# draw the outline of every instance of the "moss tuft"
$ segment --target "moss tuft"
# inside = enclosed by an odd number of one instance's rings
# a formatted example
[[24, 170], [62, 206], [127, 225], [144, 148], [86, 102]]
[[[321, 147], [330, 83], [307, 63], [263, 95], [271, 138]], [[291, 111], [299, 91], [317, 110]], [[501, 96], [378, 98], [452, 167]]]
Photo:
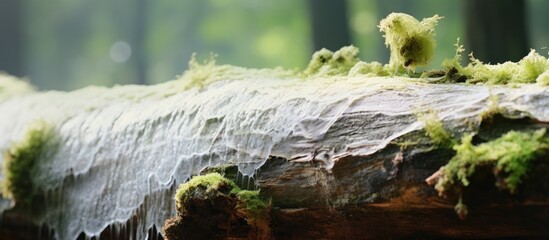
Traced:
[[385, 43], [390, 49], [390, 64], [393, 69], [397, 69], [401, 66], [414, 69], [413, 68], [426, 65], [432, 60], [435, 49], [435, 33], [434, 29], [438, 21], [442, 18], [437, 15], [430, 18], [424, 18], [421, 22], [409, 15], [402, 13], [391, 13], [384, 19], [379, 24], [380, 31], [385, 33]]
[[261, 198], [258, 191], [243, 190], [237, 193], [237, 197], [239, 201], [239, 205], [237, 207], [241, 211], [249, 218], [263, 218], [267, 217], [271, 207], [271, 203]]
[[497, 139], [477, 145], [472, 145], [472, 135], [467, 135], [462, 138], [461, 144], [455, 145], [456, 155], [443, 167], [442, 174], [435, 187], [438, 191], [442, 194], [456, 187], [466, 187], [470, 184], [469, 179], [474, 173], [478, 166], [493, 166], [496, 177], [502, 180], [497, 182], [500, 188], [506, 189], [513, 193], [530, 167], [532, 160], [549, 150], [549, 138], [545, 136], [546, 129], [541, 129], [533, 132], [524, 132], [510, 131]]
[[530, 53], [518, 62], [507, 62], [499, 64], [486, 64], [470, 55], [470, 59], [471, 63], [468, 66], [461, 68], [460, 73], [468, 77], [467, 83], [507, 84], [524, 83], [535, 83], [541, 74], [549, 70], [549, 59], [546, 58], [538, 54], [535, 50], [531, 50]]
[[225, 178], [218, 173], [210, 173], [210, 174], [199, 176], [194, 177], [186, 183], [181, 184], [177, 190], [175, 195], [176, 207], [181, 213], [185, 212], [185, 204], [200, 191], [196, 190], [203, 190], [206, 194], [216, 192], [216, 191], [223, 192], [227, 194], [235, 194], [241, 191], [234, 182]]
[[51, 137], [52, 130], [43, 122], [38, 122], [31, 126], [22, 140], [14, 144], [5, 154], [2, 171], [3, 171], [4, 178], [1, 185], [2, 196], [14, 199], [18, 203], [25, 205], [30, 205], [35, 194], [36, 190], [32, 180], [32, 176], [35, 165], [38, 160], [44, 153], [47, 141], [52, 138]]
[[418, 113], [418, 118], [424, 125], [424, 129], [426, 133], [436, 145], [444, 147], [450, 147], [455, 144], [455, 140], [451, 137], [450, 133], [445, 130], [443, 124], [435, 110], [431, 109], [422, 113]]

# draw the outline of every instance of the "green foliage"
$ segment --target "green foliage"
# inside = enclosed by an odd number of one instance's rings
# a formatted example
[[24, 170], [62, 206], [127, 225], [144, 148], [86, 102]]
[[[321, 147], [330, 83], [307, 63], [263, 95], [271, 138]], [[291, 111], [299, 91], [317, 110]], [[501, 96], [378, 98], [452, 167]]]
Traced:
[[501, 183], [499, 187], [507, 189], [511, 192], [515, 192], [518, 185], [531, 166], [532, 160], [549, 150], [549, 138], [545, 136], [546, 129], [541, 129], [534, 132], [523, 132], [511, 131], [498, 138], [488, 142], [482, 143], [476, 146], [472, 144], [472, 135], [465, 135], [460, 144], [454, 146], [456, 154], [443, 168], [443, 175], [438, 181], [435, 187], [441, 194], [458, 186], [466, 187], [470, 184], [469, 179], [474, 173], [479, 166], [494, 166], [494, 173], [497, 177], [502, 179]]
[[44, 122], [38, 122], [31, 126], [22, 140], [12, 145], [12, 146], [5, 154], [2, 171], [3, 171], [4, 178], [1, 184], [1, 191], [3, 196], [14, 199], [18, 203], [25, 205], [30, 205], [34, 196], [36, 190], [32, 180], [33, 169], [36, 163], [45, 151], [47, 141], [51, 138], [51, 130]]
[[426, 65], [432, 60], [435, 49], [435, 33], [434, 29], [441, 17], [437, 15], [430, 18], [424, 18], [421, 22], [409, 15], [402, 13], [390, 13], [385, 19], [381, 20], [379, 27], [381, 31], [385, 33], [385, 43], [390, 49], [391, 55], [390, 60], [390, 64], [395, 70], [402, 66], [413, 69], [418, 66], [422, 66]]

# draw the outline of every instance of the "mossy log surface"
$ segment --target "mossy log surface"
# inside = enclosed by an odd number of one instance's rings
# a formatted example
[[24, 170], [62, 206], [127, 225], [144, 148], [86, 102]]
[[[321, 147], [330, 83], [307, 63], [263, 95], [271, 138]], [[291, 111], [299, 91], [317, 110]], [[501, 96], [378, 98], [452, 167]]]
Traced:
[[[168, 217], [177, 215], [173, 198], [176, 186], [187, 181], [189, 176], [215, 171], [223, 173], [243, 190], [259, 190], [259, 195], [270, 202], [265, 238], [290, 239], [483, 238], [549, 238], [549, 195], [548, 138], [543, 129], [549, 128], [549, 88], [537, 85], [499, 86], [495, 87], [464, 84], [431, 84], [428, 80], [396, 77], [330, 77], [304, 80], [294, 77], [272, 77], [268, 74], [259, 76], [220, 80], [200, 89], [173, 89], [179, 82], [147, 87], [128, 86], [111, 89], [86, 89], [68, 93], [26, 93], [0, 103], [0, 111], [14, 115], [14, 119], [2, 119], [0, 128], [10, 134], [0, 138], [8, 167], [23, 156], [40, 156], [33, 163], [37, 164], [29, 174], [33, 184], [31, 208], [15, 198], [15, 208], [6, 212], [0, 230], [21, 238], [31, 230], [19, 233], [12, 226], [22, 218], [43, 220], [47, 223], [66, 224], [51, 227], [66, 232], [61, 239], [94, 235], [108, 240], [113, 228], [108, 225], [128, 221], [133, 224], [123, 231], [142, 231], [146, 234], [125, 233], [114, 238], [145, 237], [152, 225], [159, 229]], [[498, 165], [500, 155], [483, 154], [483, 161], [455, 169], [459, 174], [441, 189], [432, 186], [447, 174], [440, 168], [467, 156], [456, 157], [456, 146], [465, 146], [462, 139], [470, 138], [470, 148], [502, 142], [512, 150], [516, 143], [499, 139], [513, 131], [527, 137], [537, 136], [526, 153], [519, 151], [512, 156], [527, 156], [528, 162], [513, 158], [512, 163], [522, 164], [509, 169]], [[213, 201], [192, 199], [187, 201], [206, 208], [193, 211], [199, 215], [188, 215], [198, 223], [217, 222], [235, 215], [229, 211], [240, 203], [233, 198], [222, 196]], [[54, 137], [40, 146], [55, 150], [35, 154], [19, 142], [37, 120], [46, 123]], [[233, 227], [213, 226], [213, 236], [233, 239], [254, 236], [243, 214]], [[506, 184], [511, 174], [518, 183], [512, 192]], [[112, 211], [125, 218], [110, 219]], [[253, 178], [242, 177], [242, 172], [253, 173]], [[96, 102], [87, 101], [97, 95], [102, 101]], [[14, 190], [7, 185], [5, 198]], [[46, 100], [53, 100], [57, 105], [54, 109]], [[66, 215], [70, 211], [87, 215]], [[22, 180], [16, 176], [10, 182]], [[191, 231], [198, 229], [185, 225]]]

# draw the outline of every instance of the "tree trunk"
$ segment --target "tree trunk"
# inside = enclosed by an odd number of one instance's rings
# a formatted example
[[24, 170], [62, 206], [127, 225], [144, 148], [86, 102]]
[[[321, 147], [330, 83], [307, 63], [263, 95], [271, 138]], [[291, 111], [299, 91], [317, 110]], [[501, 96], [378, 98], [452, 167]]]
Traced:
[[348, 24], [347, 5], [347, 1], [345, 0], [338, 1], [324, 0], [308, 0], [309, 7], [309, 11], [313, 37], [312, 39], [314, 51], [324, 48], [334, 51], [344, 46], [350, 45], [352, 43]]
[[496, 63], [502, 63], [506, 61], [517, 61], [528, 54], [529, 44], [526, 5], [525, 0], [486, 0], [482, 1], [468, 0], [463, 3], [465, 4], [466, 38], [466, 49], [471, 50], [475, 57], [485, 62]]
[[24, 42], [23, 35], [23, 27], [22, 6], [23, 2], [19, 0], [6, 0], [1, 3], [0, 10], [0, 31], [1, 35], [0, 40], [0, 71], [4, 71], [10, 74], [22, 77], [24, 73], [23, 64], [23, 46]]
[[147, 72], [148, 68], [146, 60], [147, 59], [146, 52], [146, 40], [148, 25], [148, 0], [138, 0], [134, 3], [136, 4], [135, 18], [133, 22], [133, 39], [132, 37], [133, 45], [133, 51], [132, 56], [137, 80], [134, 83], [142, 85], [147, 84]]

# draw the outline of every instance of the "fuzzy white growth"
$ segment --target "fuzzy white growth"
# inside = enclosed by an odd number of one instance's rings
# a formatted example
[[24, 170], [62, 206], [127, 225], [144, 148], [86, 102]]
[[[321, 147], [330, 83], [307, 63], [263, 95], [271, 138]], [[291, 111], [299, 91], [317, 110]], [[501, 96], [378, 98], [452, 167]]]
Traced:
[[[273, 71], [260, 71], [225, 67], [230, 74], [224, 75], [219, 72], [199, 74], [197, 79], [210, 82], [186, 89], [185, 84], [198, 75], [187, 74], [180, 80], [152, 86], [121, 86], [110, 88], [91, 87], [73, 92], [42, 92], [11, 98], [0, 104], [0, 152], [4, 152], [25, 134], [32, 123], [39, 120], [51, 125], [56, 136], [47, 156], [37, 160], [36, 172], [31, 178], [36, 188], [44, 191], [46, 202], [43, 221], [55, 230], [55, 237], [60, 240], [75, 239], [83, 231], [89, 236], [96, 236], [109, 225], [125, 222], [136, 214], [136, 225], [131, 228], [137, 232], [136, 239], [145, 239], [149, 227], [162, 225], [167, 218], [175, 214], [173, 199], [175, 186], [209, 166], [235, 163], [243, 174], [252, 175], [270, 156], [279, 157], [292, 161], [312, 161], [329, 170], [339, 160], [346, 156], [365, 156], [376, 152], [398, 137], [423, 128], [413, 109], [427, 105], [437, 112], [446, 125], [460, 129], [467, 129], [487, 107], [486, 102], [492, 93], [502, 97], [497, 102], [511, 113], [523, 114], [542, 121], [549, 121], [549, 116], [544, 99], [549, 98], [549, 92], [539, 87], [505, 88], [481, 86], [441, 85], [429, 85], [403, 78], [321, 77], [308, 82], [297, 76], [282, 77]], [[379, 68], [378, 64], [367, 67]]]

